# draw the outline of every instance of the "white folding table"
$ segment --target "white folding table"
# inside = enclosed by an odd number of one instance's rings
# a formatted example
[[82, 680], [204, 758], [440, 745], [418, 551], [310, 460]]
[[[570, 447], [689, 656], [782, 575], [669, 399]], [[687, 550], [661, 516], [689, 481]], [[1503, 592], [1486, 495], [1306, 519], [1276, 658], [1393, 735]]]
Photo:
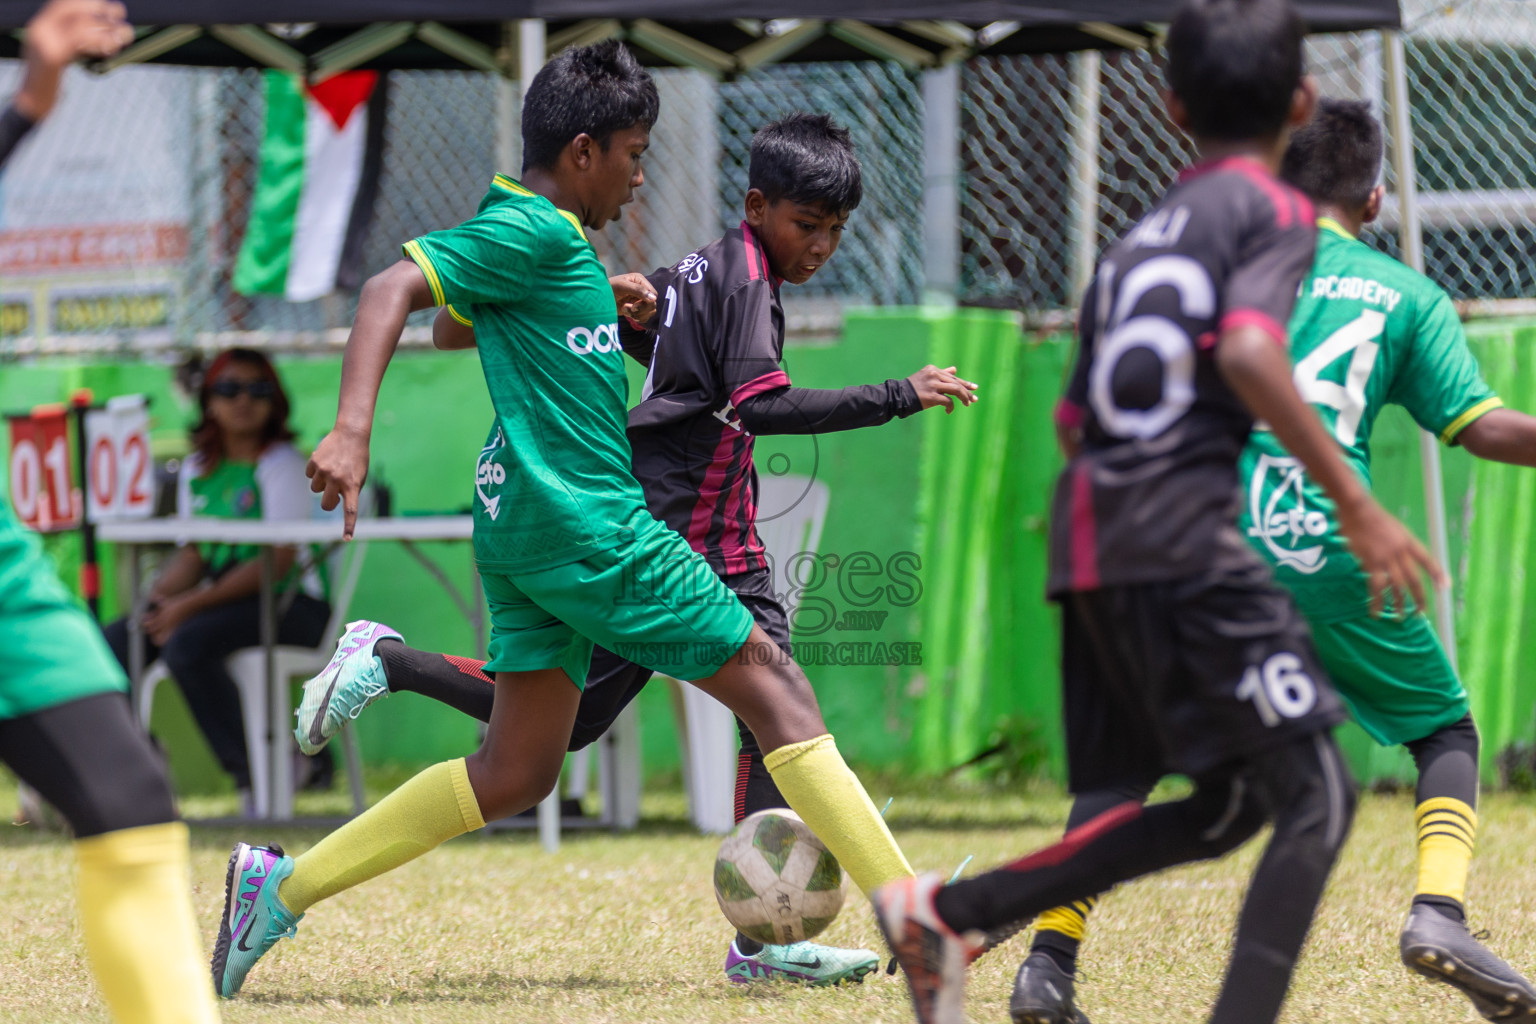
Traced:
[[[142, 618], [146, 609], [141, 597], [143, 548], [153, 545], [208, 542], [260, 547], [261, 580], [259, 599], [261, 644], [267, 656], [271, 788], [274, 820], [293, 819], [288, 694], [275, 677], [274, 649], [278, 643], [273, 550], [275, 546], [333, 545], [343, 542], [341, 518], [300, 521], [247, 520], [195, 517], [187, 519], [154, 519], [101, 524], [96, 532], [99, 540], [125, 545], [130, 551], [133, 605], [129, 625], [129, 673], [136, 692], [146, 666]], [[467, 542], [473, 537], [471, 515], [367, 518], [356, 521], [355, 540], [398, 542], [443, 588], [476, 632], [476, 651], [486, 651], [486, 608], [478, 592], [478, 574], [470, 594], [465, 594], [438, 565], [417, 547], [417, 543], [443, 541]]]

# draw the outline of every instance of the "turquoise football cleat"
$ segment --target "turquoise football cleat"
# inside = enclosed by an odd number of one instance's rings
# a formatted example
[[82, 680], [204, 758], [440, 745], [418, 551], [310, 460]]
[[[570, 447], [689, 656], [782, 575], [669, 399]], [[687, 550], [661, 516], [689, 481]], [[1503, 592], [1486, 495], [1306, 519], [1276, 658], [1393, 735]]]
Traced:
[[280, 939], [294, 935], [302, 915], [295, 916], [282, 902], [278, 892], [281, 881], [292, 873], [294, 861], [277, 846], [259, 847], [237, 842], [230, 857], [226, 879], [225, 905], [211, 966], [214, 984], [220, 998], [231, 998], [238, 992], [252, 967]]
[[303, 698], [295, 714], [297, 719], [294, 735], [300, 750], [309, 756], [318, 753], [347, 722], [356, 719], [368, 705], [389, 695], [384, 668], [374, 649], [382, 639], [402, 640], [399, 633], [385, 625], [366, 620], [349, 623], [338, 642], [336, 651], [324, 669], [304, 684]]
[[872, 951], [860, 949], [845, 949], [804, 941], [788, 945], [764, 945], [759, 952], [751, 955], [743, 954], [733, 940], [729, 948], [725, 968], [726, 975], [732, 982], [747, 983], [755, 981], [790, 981], [817, 986], [836, 985], [846, 981], [861, 982], [865, 976], [877, 970], [880, 964], [879, 957]]

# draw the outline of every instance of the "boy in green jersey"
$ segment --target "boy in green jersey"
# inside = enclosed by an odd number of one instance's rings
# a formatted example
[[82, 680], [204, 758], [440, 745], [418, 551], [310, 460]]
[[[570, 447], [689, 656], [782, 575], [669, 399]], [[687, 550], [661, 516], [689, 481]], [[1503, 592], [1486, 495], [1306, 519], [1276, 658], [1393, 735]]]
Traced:
[[866, 892], [912, 871], [827, 733], [809, 682], [684, 539], [651, 516], [632, 470], [614, 289], [584, 234], [616, 219], [644, 179], [640, 163], [659, 109], [655, 85], [623, 47], [613, 42], [565, 51], [537, 73], [523, 108], [524, 181], [498, 176], [475, 218], [405, 244], [407, 258], [365, 284], [344, 362], [336, 426], [315, 451], [309, 471], [327, 509], [342, 503], [350, 536], [367, 467], [369, 434], [380, 382], [410, 311], [449, 304], [469, 315], [496, 416], [475, 473], [475, 553], [493, 618], [487, 671], [497, 682], [486, 740], [476, 755], [433, 766], [295, 860], [275, 848], [235, 845], [212, 972], [220, 994], [232, 997], [255, 962], [317, 901], [383, 873], [486, 821], [534, 807], [557, 783], [594, 644], [685, 654], [686, 663], [654, 666], [697, 685], [737, 713], [768, 752], [764, 761], [781, 793]]
[[[1536, 1011], [1536, 988], [1467, 932], [1463, 896], [1476, 833], [1478, 737], [1463, 686], [1426, 618], [1415, 609], [1373, 617], [1367, 579], [1338, 529], [1333, 505], [1271, 432], [1256, 429], [1239, 466], [1244, 489], [1240, 526], [1306, 615], [1320, 659], [1356, 721], [1381, 745], [1406, 745], [1418, 768], [1416, 816], [1419, 880], [1400, 939], [1401, 957], [1411, 970], [1458, 987], [1489, 1020], [1524, 1019]], [[1383, 135], [1367, 104], [1324, 99], [1311, 123], [1293, 135], [1280, 175], [1317, 204], [1319, 234], [1315, 259], [1289, 323], [1296, 389], [1315, 407], [1349, 463], [1369, 484], [1371, 429], [1386, 404], [1399, 404], [1426, 430], [1482, 459], [1536, 466], [1536, 418], [1505, 408], [1482, 378], [1450, 299], [1426, 277], [1356, 239], [1380, 211], [1385, 189], [1378, 185]], [[1015, 1004], [1055, 1006], [1016, 1020], [1074, 1021], [1070, 979], [1053, 975], [1059, 966], [1071, 970], [1091, 901], [1046, 912], [1037, 923], [1035, 946], [1019, 975]], [[1067, 999], [1041, 999], [1047, 979]]]
[[[127, 680], [96, 625], [65, 588], [33, 532], [17, 520], [6, 497], [0, 493], [0, 634], [6, 653], [0, 664], [0, 761], [60, 812], [72, 831], [80, 924], [87, 960], [115, 1024], [216, 1024], [219, 1015], [198, 968], [202, 948], [190, 900], [188, 829], [178, 818], [165, 766], [129, 709]], [[82, 58], [109, 58], [134, 40], [123, 4], [107, 0], [50, 0], [28, 21], [24, 37], [22, 82], [16, 93], [0, 106], [0, 170], [22, 140], [55, 108], [65, 69]]]

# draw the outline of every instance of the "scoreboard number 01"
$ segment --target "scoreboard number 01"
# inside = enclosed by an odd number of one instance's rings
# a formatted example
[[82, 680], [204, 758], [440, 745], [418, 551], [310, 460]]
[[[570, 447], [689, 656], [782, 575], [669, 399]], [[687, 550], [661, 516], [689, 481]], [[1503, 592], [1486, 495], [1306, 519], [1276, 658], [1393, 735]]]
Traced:
[[32, 528], [44, 531], [71, 528], [79, 516], [70, 465], [67, 420], [61, 411], [11, 420], [11, 454], [9, 464], [9, 485], [13, 505], [19, 519]]

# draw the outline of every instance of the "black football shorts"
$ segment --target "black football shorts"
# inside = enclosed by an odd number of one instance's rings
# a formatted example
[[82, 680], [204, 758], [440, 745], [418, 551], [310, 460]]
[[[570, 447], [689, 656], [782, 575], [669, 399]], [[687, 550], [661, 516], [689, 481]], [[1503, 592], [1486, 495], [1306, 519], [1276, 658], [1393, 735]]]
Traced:
[[1149, 784], [1169, 773], [1197, 776], [1302, 735], [1328, 730], [1346, 715], [1318, 660], [1305, 622], [1287, 594], [1271, 581], [1267, 569], [1256, 566], [1199, 577], [1070, 593], [1063, 598], [1063, 696], [1070, 788], [1077, 793], [1123, 784]]

